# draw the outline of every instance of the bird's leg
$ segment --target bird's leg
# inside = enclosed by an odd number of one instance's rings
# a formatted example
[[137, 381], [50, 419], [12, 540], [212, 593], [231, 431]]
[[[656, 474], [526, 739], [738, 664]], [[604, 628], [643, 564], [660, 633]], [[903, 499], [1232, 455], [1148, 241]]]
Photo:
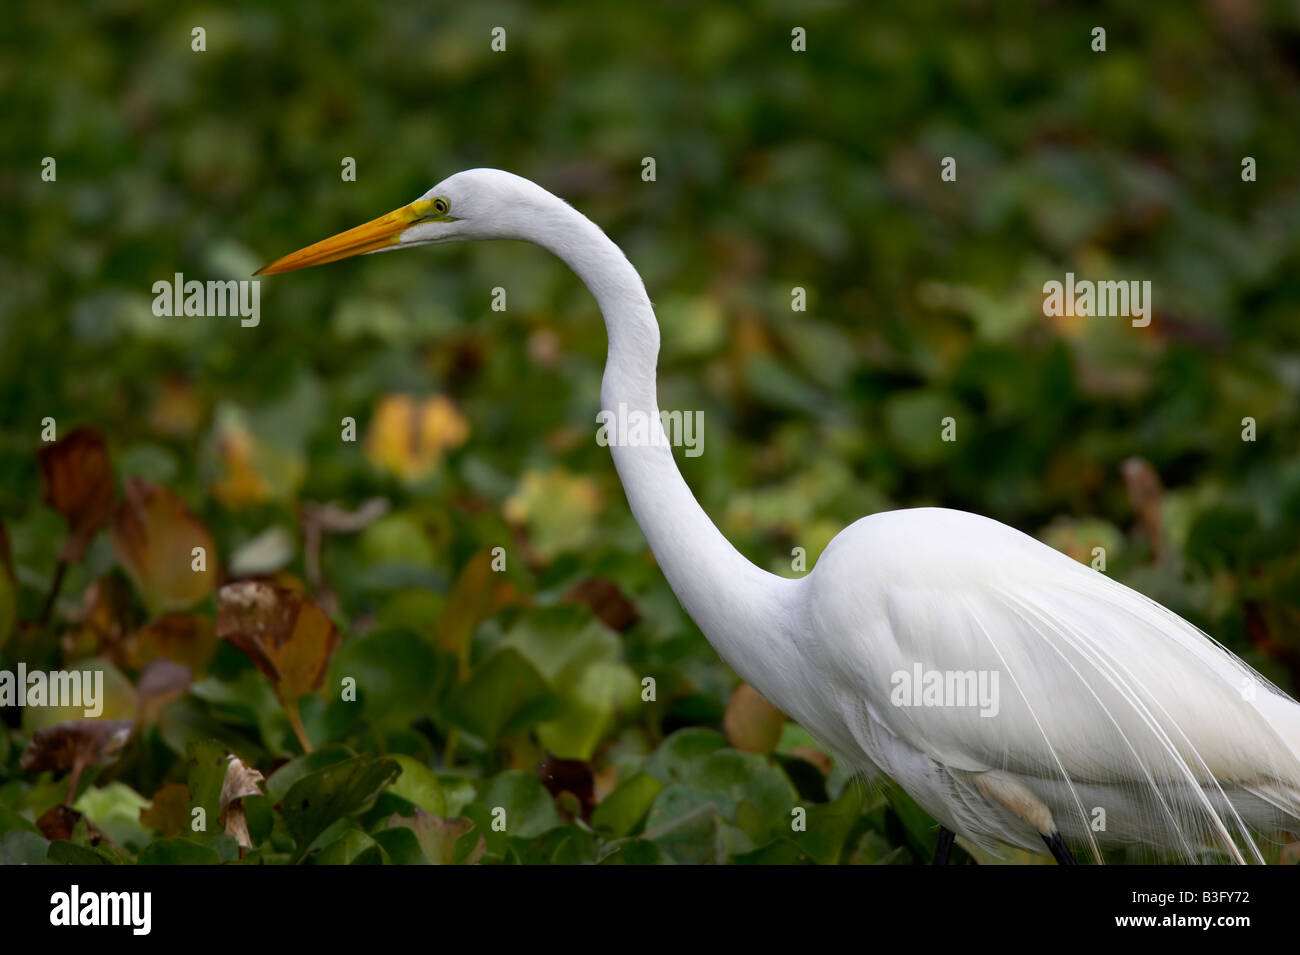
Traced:
[[1051, 835], [1041, 835], [1044, 841], [1058, 865], [1076, 865], [1077, 861], [1064, 842], [1059, 831], [1053, 831]]
[[933, 859], [932, 865], [947, 865], [955, 837], [954, 832], [941, 825], [939, 835]]

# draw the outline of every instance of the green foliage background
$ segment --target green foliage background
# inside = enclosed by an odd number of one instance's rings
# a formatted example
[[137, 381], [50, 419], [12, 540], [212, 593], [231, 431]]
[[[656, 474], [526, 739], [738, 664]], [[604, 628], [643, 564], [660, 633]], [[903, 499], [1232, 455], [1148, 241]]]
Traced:
[[[93, 664], [108, 672], [114, 713], [135, 725], [121, 756], [80, 776], [64, 838], [35, 823], [65, 798], [66, 775], [23, 771], [19, 757], [49, 713], [6, 708], [0, 730], [0, 861], [128, 861], [917, 862], [933, 849], [933, 824], [895, 792], [868, 793], [825, 765], [793, 724], [743, 753], [721, 732], [736, 680], [677, 606], [628, 512], [606, 450], [591, 441], [606, 341], [594, 303], [565, 267], [539, 250], [502, 243], [370, 257], [261, 282], [261, 323], [154, 317], [152, 283], [172, 278], [243, 278], [269, 260], [407, 202], [456, 169], [490, 164], [531, 177], [577, 205], [620, 243], [643, 274], [662, 322], [661, 406], [705, 411], [705, 453], [680, 464], [706, 509], [749, 558], [786, 575], [796, 546], [814, 558], [842, 525], [881, 508], [935, 504], [987, 513], [1086, 560], [1102, 545], [1110, 573], [1181, 612], [1292, 692], [1300, 685], [1300, 322], [1300, 22], [1294, 5], [1257, 1], [1174, 4], [635, 4], [198, 4], [105, 0], [17, 4], [9, 13], [0, 73], [5, 238], [0, 244], [0, 505], [11, 555], [0, 570], [0, 668]], [[106, 435], [116, 492], [133, 476], [171, 489], [211, 534], [222, 579], [275, 572], [325, 607], [343, 636], [321, 687], [299, 707], [314, 753], [305, 756], [269, 681], [228, 642], [194, 665], [188, 690], [151, 709], [126, 644], [159, 616], [104, 531], [68, 569], [48, 623], [39, 622], [66, 528], [44, 503], [36, 455], [44, 417]], [[219, 814], [220, 763], [229, 752], [266, 775], [265, 794], [244, 799], [252, 848], [241, 854], [219, 825], [178, 836], [141, 811], [167, 783], [187, 786], [182, 808]], [[1146, 330], [1117, 319], [1044, 319], [1041, 283], [1065, 275], [1152, 280], [1156, 315]], [[349, 509], [378, 496], [388, 513], [358, 532], [325, 533], [313, 574], [304, 516], [324, 501]], [[1123, 461], [1145, 459], [1165, 487], [1153, 500], [1125, 487]], [[505, 546], [505, 575], [475, 577], [471, 568]], [[808, 808], [808, 832], [790, 832], [792, 806]], [[182, 612], [214, 619], [215, 593]], [[940, 442], [938, 420], [956, 417], [958, 441]], [[940, 182], [942, 157], [957, 158], [957, 182]], [[808, 52], [790, 51], [792, 27], [806, 27]], [[1092, 27], [1107, 28], [1107, 52], [1090, 51]], [[1242, 156], [1258, 161], [1258, 182], [1241, 181]], [[808, 311], [791, 311], [791, 287], [807, 289]], [[355, 417], [359, 441], [340, 441], [343, 418]], [[339, 698], [345, 676], [358, 680], [358, 702]], [[207, 52], [191, 51], [192, 27], [206, 28]], [[340, 181], [342, 157], [355, 157], [357, 181]], [[41, 181], [44, 156], [57, 159], [57, 182]], [[489, 48], [495, 26], [507, 29], [506, 53]], [[509, 309], [490, 309], [495, 286], [507, 289]], [[127, 606], [103, 610], [115, 587]]]

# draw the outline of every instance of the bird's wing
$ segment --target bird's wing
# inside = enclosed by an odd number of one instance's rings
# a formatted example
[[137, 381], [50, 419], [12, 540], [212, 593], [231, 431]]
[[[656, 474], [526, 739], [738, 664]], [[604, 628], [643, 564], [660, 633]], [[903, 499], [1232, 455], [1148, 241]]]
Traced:
[[1221, 812], [1227, 788], [1274, 793], [1280, 811], [1294, 814], [1300, 785], [1300, 707], [1195, 627], [1148, 598], [998, 523], [962, 514], [960, 519], [906, 521], [860, 531], [835, 553], [810, 596], [814, 652], [850, 721], [857, 714], [866, 749], [881, 730], [948, 768], [971, 771], [1000, 770], [1055, 785], [1122, 788], [1137, 803], [1187, 822]]

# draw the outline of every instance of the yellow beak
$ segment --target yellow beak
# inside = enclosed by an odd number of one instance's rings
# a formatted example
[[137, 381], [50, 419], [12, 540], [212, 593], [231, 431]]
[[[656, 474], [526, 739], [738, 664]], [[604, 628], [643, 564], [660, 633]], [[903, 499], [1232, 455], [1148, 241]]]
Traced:
[[417, 221], [442, 217], [430, 216], [433, 200], [418, 200], [388, 214], [287, 255], [256, 271], [255, 275], [275, 274], [315, 266], [382, 249], [399, 242], [401, 233]]

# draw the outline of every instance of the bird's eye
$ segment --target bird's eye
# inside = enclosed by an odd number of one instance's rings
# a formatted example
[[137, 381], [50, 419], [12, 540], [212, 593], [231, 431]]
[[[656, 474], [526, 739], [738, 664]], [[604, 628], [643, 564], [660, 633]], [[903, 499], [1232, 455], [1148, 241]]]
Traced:
[[442, 197], [435, 197], [432, 201], [432, 209], [435, 214], [440, 215], [445, 215], [449, 212], [450, 206], [448, 200]]

